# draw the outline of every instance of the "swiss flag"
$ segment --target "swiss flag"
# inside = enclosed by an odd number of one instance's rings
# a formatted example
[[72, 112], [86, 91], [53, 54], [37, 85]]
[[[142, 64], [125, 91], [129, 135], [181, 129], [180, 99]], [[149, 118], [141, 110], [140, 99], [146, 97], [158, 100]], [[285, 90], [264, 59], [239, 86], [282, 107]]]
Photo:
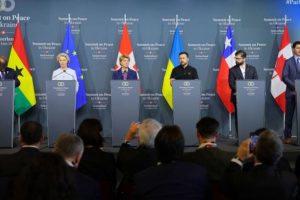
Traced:
[[130, 38], [128, 31], [128, 27], [126, 23], [124, 23], [122, 36], [121, 39], [120, 44], [117, 61], [116, 60], [115, 70], [117, 70], [121, 68], [121, 66], [119, 62], [119, 57], [122, 55], [126, 55], [130, 57], [130, 59], [129, 68], [137, 72], [137, 76], [138, 74], [138, 68], [135, 61], [133, 50]]
[[271, 82], [271, 93], [282, 112], [286, 112], [285, 98], [286, 86], [284, 82], [282, 80], [282, 74], [285, 62], [285, 61], [293, 56], [290, 39], [287, 25], [285, 25], [280, 47], [280, 48], [272, 77]]

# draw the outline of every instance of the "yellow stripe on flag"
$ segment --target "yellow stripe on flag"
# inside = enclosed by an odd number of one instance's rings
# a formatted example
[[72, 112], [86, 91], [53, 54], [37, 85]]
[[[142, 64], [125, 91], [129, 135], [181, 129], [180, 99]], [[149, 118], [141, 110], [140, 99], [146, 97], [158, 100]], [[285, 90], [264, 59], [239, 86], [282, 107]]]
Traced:
[[172, 71], [174, 67], [174, 66], [171, 60], [169, 58], [168, 61], [167, 68], [166, 70], [163, 82], [162, 91], [164, 97], [172, 110], [173, 110], [173, 96], [172, 87], [170, 83], [170, 78]]
[[36, 104], [35, 92], [34, 89], [32, 77], [31, 75], [26, 68], [16, 52], [13, 47], [11, 49], [8, 66], [13, 69], [16, 70], [17, 68], [22, 71], [21, 72], [22, 75], [19, 75], [18, 78], [20, 82], [21, 83], [19, 87], [18, 87], [25, 97], [30, 103], [32, 106]]

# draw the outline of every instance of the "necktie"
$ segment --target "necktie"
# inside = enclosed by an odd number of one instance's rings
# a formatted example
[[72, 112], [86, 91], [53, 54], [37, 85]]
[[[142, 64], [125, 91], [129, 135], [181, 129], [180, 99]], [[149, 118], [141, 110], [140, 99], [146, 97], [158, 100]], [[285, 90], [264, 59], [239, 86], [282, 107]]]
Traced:
[[125, 80], [127, 80], [127, 76], [128, 74], [126, 70], [123, 74], [124, 81]]
[[5, 80], [5, 72], [3, 71], [1, 71], [1, 80]]
[[300, 71], [300, 58], [297, 58], [297, 69], [299, 73]]

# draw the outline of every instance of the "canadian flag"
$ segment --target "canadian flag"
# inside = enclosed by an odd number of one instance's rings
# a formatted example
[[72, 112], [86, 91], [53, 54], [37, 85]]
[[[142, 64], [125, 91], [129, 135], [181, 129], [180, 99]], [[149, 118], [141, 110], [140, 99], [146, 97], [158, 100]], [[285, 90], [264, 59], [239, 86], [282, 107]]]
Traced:
[[285, 62], [285, 61], [293, 56], [290, 39], [287, 25], [285, 25], [280, 47], [280, 48], [272, 77], [271, 82], [271, 93], [279, 107], [284, 112], [286, 111], [285, 98], [286, 86], [284, 82], [282, 80], [282, 74]]
[[124, 23], [122, 36], [121, 38], [119, 50], [117, 59], [116, 64], [114, 68], [116, 70], [120, 69], [121, 67], [119, 60], [119, 57], [122, 55], [126, 55], [130, 57], [130, 59], [129, 68], [137, 72], [137, 75], [139, 78], [138, 73], [138, 68], [135, 61], [133, 50], [131, 43], [130, 36], [129, 37], [128, 27], [126, 23]]

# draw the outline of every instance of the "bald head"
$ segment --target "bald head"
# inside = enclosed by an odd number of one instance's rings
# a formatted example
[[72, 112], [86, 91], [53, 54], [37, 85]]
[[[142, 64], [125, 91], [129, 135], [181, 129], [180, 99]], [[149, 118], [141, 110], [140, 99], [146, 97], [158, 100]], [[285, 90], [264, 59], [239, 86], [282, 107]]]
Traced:
[[8, 62], [6, 57], [5, 56], [1, 56], [0, 54], [0, 71], [3, 71], [7, 66]]

